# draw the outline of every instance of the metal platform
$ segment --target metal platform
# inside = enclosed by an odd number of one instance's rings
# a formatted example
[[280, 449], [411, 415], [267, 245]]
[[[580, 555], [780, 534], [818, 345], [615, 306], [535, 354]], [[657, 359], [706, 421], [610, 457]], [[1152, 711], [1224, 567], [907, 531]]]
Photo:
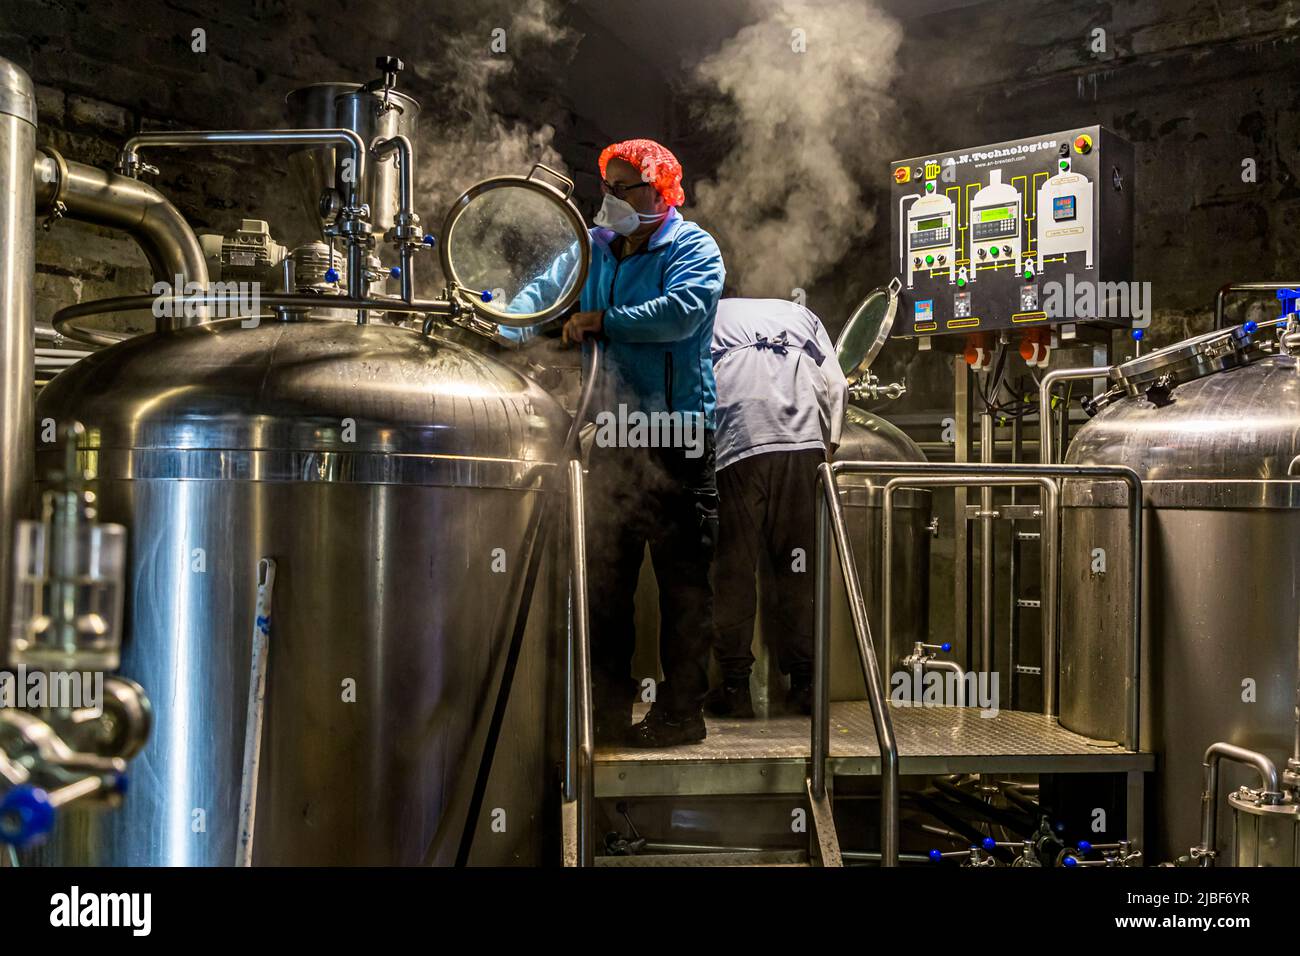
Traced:
[[[1054, 719], [1035, 713], [1003, 710], [994, 715], [972, 708], [890, 706], [900, 756], [899, 773], [922, 775], [970, 772], [993, 773], [1141, 773], [1154, 769], [1154, 755], [1126, 750], [1113, 742], [1093, 740], [1062, 728]], [[699, 744], [660, 750], [598, 748], [595, 759], [595, 788], [597, 797], [715, 795], [804, 793], [810, 753], [809, 717], [784, 716], [762, 720], [708, 719], [709, 737]], [[879, 775], [881, 762], [867, 701], [832, 703], [830, 760], [833, 775]]]

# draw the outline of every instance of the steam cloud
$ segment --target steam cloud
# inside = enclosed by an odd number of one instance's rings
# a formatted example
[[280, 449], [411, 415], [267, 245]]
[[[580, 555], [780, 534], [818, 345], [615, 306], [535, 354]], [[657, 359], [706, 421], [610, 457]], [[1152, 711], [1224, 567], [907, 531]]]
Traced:
[[[572, 30], [558, 25], [559, 15], [554, 0], [494, 0], [475, 4], [474, 22], [450, 33], [445, 43], [446, 61], [454, 70], [440, 82], [439, 117], [426, 123], [421, 137], [417, 186], [424, 214], [436, 224], [449, 206], [468, 187], [487, 176], [524, 173], [538, 161], [562, 170], [565, 166], [552, 144], [554, 129], [551, 125], [508, 120], [501, 115], [493, 94], [514, 71], [521, 57], [577, 39]], [[494, 42], [506, 44], [504, 53], [493, 49]]]
[[864, 199], [859, 183], [870, 181], [891, 158], [892, 144], [884, 123], [902, 30], [898, 23], [871, 3], [855, 0], [753, 0], [760, 21], [744, 28], [698, 65], [695, 76], [729, 101], [706, 110], [703, 120], [711, 134], [729, 135], [734, 146], [718, 168], [716, 179], [697, 184], [694, 216], [717, 237], [726, 258], [728, 276], [742, 296], [790, 297], [795, 288], [807, 288], [843, 258], [852, 242], [870, 233], [878, 215]]

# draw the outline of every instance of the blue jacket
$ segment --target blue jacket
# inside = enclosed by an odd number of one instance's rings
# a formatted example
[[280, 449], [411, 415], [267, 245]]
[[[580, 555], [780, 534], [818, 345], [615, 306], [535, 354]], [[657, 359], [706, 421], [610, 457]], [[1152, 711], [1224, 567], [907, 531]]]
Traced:
[[[655, 233], [636, 253], [619, 261], [609, 246], [618, 236], [611, 230], [597, 227], [589, 230], [592, 242], [592, 262], [580, 299], [581, 311], [603, 311], [603, 331], [607, 340], [600, 387], [593, 397], [590, 415], [625, 404], [628, 411], [701, 412], [708, 428], [713, 428], [716, 391], [710, 351], [714, 318], [725, 275], [721, 254], [712, 236], [673, 208]], [[511, 302], [510, 311], [528, 312], [554, 295], [540, 287], [551, 283], [558, 287], [571, 275], [572, 263], [566, 255]]]

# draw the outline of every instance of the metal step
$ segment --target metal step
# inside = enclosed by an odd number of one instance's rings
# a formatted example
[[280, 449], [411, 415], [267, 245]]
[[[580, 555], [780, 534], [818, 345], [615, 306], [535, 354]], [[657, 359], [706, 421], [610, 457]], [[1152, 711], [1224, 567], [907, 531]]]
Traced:
[[626, 856], [597, 856], [594, 863], [599, 867], [811, 867], [807, 852], [796, 850], [785, 851], [758, 851], [645, 854]]

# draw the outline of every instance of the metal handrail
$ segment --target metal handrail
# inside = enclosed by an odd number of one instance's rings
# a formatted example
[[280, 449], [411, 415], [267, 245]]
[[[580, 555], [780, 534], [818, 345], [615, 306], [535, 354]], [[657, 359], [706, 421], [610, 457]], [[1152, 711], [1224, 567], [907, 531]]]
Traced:
[[1289, 281], [1287, 282], [1237, 282], [1224, 285], [1216, 292], [1213, 330], [1225, 328], [1225, 299], [1229, 294], [1237, 292], [1265, 292], [1300, 287], [1300, 281]]
[[568, 663], [570, 715], [566, 745], [565, 800], [577, 802], [578, 866], [591, 866], [594, 862], [594, 842], [592, 838], [594, 799], [594, 745], [592, 723], [592, 693], [590, 675], [591, 661], [586, 549], [584, 480], [581, 462], [576, 458], [569, 461], [570, 553], [571, 558]]
[[566, 719], [564, 777], [564, 801], [577, 803], [577, 866], [594, 866], [593, 814], [594, 810], [594, 742], [592, 705], [590, 627], [586, 551], [585, 492], [579, 435], [589, 409], [601, 368], [603, 344], [595, 339], [589, 349], [584, 349], [585, 379], [573, 420], [562, 448], [568, 459], [568, 484], [570, 548], [569, 599], [566, 682]]
[[812, 732], [812, 787], [814, 798], [822, 799], [826, 792], [825, 780], [829, 734], [829, 621], [830, 535], [827, 531], [833, 531], [845, 584], [881, 761], [881, 864], [886, 867], [896, 867], [899, 861], [899, 773], [897, 745], [883, 690], [860, 581], [857, 574], [835, 473], [839, 466], [824, 463], [819, 466], [818, 483], [822, 492], [818, 515], [816, 538], [816, 627], [814, 653], [815, 669]]
[[[1059, 538], [1056, 517], [1059, 512], [1059, 493], [1054, 480], [1046, 477], [996, 477], [974, 478], [963, 476], [933, 476], [918, 478], [896, 477], [887, 481], [883, 489], [882, 528], [882, 622], [885, 668], [894, 667], [892, 629], [892, 536], [894, 496], [898, 490], [937, 487], [1018, 487], [1037, 486], [1043, 491], [1043, 623], [1042, 632], [1044, 672], [1044, 714], [1053, 715], [1056, 635], [1059, 627], [1060, 588], [1059, 563]], [[1049, 660], [1052, 664], [1049, 678]]]
[[[1130, 547], [1134, 570], [1131, 584], [1132, 626], [1127, 665], [1127, 708], [1124, 746], [1134, 752], [1140, 748], [1140, 727], [1142, 514], [1143, 495], [1141, 479], [1133, 469], [1123, 466], [1051, 465], [843, 461], [819, 466], [820, 501], [817, 518], [814, 671], [814, 702], [812, 726], [812, 784], [814, 796], [821, 798], [826, 793], [826, 768], [829, 758], [829, 664], [830, 532], [834, 532], [880, 753], [882, 782], [881, 830], [882, 862], [886, 867], [898, 864], [898, 753], [891, 720], [885, 700], [859, 578], [847, 532], [836, 479], [838, 472], [915, 480], [936, 477], [966, 478], [973, 486], [990, 479], [1011, 478], [1036, 483], [1068, 478], [1123, 481], [1128, 487], [1127, 507], [1130, 527]], [[1055, 715], [1056, 639], [1044, 659], [1044, 707]], [[1059, 539], [1054, 508], [1044, 515], [1052, 536]]]

